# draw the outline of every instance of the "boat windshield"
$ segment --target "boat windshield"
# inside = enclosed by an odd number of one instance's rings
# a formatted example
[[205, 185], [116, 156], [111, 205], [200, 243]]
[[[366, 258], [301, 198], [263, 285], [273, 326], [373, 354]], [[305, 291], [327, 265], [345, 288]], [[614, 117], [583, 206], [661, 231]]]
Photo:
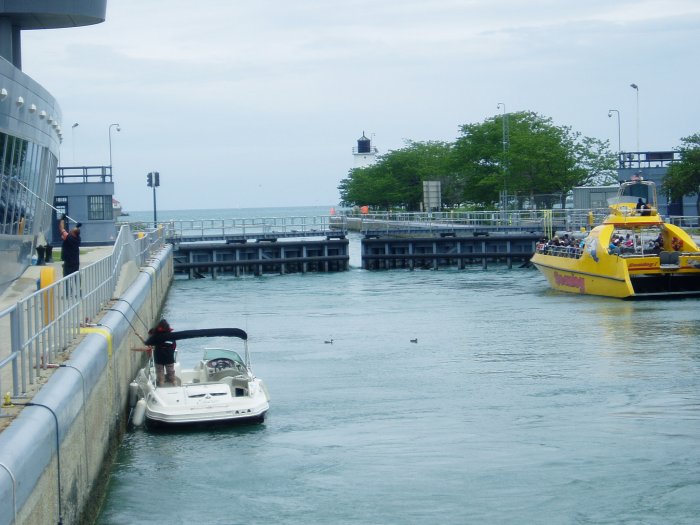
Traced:
[[629, 204], [635, 207], [641, 198], [642, 202], [656, 208], [656, 190], [655, 185], [652, 181], [640, 180], [634, 180], [623, 182], [619, 188], [617, 196], [607, 200], [609, 205], [620, 204]]
[[241, 364], [241, 365], [246, 366], [243, 360], [238, 353], [232, 350], [216, 348], [207, 348], [205, 350], [203, 359], [206, 361], [223, 358], [230, 359]]

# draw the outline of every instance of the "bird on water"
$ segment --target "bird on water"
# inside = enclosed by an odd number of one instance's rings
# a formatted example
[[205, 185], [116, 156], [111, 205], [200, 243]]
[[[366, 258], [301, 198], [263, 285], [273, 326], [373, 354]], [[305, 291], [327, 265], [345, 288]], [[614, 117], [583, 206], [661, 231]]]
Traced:
[[416, 337], [415, 339], [411, 339], [410, 342], [413, 343], [417, 343], [418, 341], [418, 340]]
[[333, 339], [328, 339], [330, 340], [325, 340], [324, 343], [327, 344], [333, 344]]

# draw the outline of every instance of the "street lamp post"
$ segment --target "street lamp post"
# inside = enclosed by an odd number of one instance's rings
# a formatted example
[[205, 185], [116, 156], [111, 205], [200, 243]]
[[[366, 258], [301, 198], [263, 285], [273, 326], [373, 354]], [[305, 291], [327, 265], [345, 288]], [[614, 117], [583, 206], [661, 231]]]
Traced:
[[115, 127], [117, 132], [120, 132], [120, 126], [118, 123], [114, 123], [109, 125], [108, 131], [109, 141], [109, 161], [110, 173], [111, 175], [112, 167], [112, 155], [111, 136], [112, 128]]
[[503, 157], [503, 206], [504, 214], [508, 204], [507, 191], [507, 168], [506, 161], [507, 139], [507, 129], [506, 120], [507, 116], [506, 111], [506, 107], [504, 103], [499, 102], [497, 105], [497, 109], [503, 108], [502, 125], [502, 135]]
[[621, 164], [621, 135], [620, 118], [620, 114], [619, 110], [615, 109], [609, 109], [608, 114], [608, 118], [612, 117], [613, 112], [617, 114], [618, 139], [618, 163]]
[[640, 147], [639, 136], [640, 125], [639, 114], [639, 88], [637, 84], [633, 83], [629, 85], [636, 91], [636, 127], [637, 149], [638, 160], [639, 158]]
[[74, 133], [75, 128], [79, 126], [79, 122], [78, 124], [77, 122], [72, 125], [71, 132], [72, 138], [71, 138], [73, 153], [73, 164], [75, 167], [75, 131]]

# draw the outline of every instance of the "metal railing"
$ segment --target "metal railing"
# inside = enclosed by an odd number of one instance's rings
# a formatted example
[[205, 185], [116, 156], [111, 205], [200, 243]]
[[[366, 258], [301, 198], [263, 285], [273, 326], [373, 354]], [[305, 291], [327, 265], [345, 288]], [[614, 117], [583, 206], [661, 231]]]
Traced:
[[176, 220], [163, 223], [167, 239], [191, 241], [236, 238], [248, 238], [258, 236], [275, 236], [286, 237], [316, 235], [321, 235], [331, 231], [345, 228], [345, 218], [341, 216], [295, 216], [288, 217], [246, 218], [218, 219]]
[[2, 383], [8, 379], [7, 368], [11, 368], [11, 397], [20, 397], [26, 394], [28, 384], [35, 384], [42, 371], [52, 366], [58, 353], [66, 350], [79, 334], [81, 325], [94, 319], [113, 297], [124, 264], [129, 261], [135, 261], [139, 267], [144, 266], [149, 256], [163, 246], [165, 238], [163, 228], [133, 235], [129, 226], [125, 225], [120, 228], [119, 234], [109, 255], [87, 266], [20, 300], [14, 305], [0, 312], [0, 330], [10, 336], [9, 354], [0, 358], [0, 391], [4, 396], [8, 387]]
[[[443, 231], [447, 229], [456, 229], [473, 230], [484, 229], [494, 231], [506, 231], [535, 229], [542, 231], [549, 220], [557, 227], [569, 230], [578, 230], [582, 227], [589, 227], [591, 223], [598, 224], [610, 211], [606, 208], [591, 210], [559, 209], [545, 210], [472, 211], [468, 212], [384, 212], [364, 214], [347, 214], [348, 219], [361, 221], [360, 231], [364, 233], [371, 231], [384, 230], [389, 231], [404, 230]], [[589, 213], [593, 213], [592, 219]]]
[[583, 250], [578, 245], [560, 246], [543, 244], [541, 245], [538, 244], [536, 248], [536, 253], [561, 257], [579, 259], [583, 254]]
[[[601, 223], [610, 213], [609, 208], [590, 209], [557, 209], [456, 212], [377, 212], [365, 214], [351, 213], [344, 215], [351, 221], [360, 221], [360, 231], [364, 233], [385, 231], [393, 233], [416, 230], [431, 232], [438, 232], [448, 230], [473, 230], [508, 231], [537, 229], [546, 233], [552, 230], [579, 231], [583, 228], [589, 229]], [[700, 227], [700, 218], [692, 216], [665, 216], [664, 221], [684, 227]]]
[[57, 167], [56, 183], [62, 184], [69, 183], [83, 183], [112, 182], [112, 170], [111, 166], [78, 166], [72, 167]]

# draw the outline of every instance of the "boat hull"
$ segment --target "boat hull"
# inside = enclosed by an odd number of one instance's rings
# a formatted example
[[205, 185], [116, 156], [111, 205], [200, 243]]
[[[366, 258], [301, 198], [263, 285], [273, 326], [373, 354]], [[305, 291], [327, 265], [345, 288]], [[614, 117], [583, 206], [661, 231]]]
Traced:
[[536, 254], [531, 261], [540, 272], [545, 276], [551, 288], [560, 291], [571, 293], [597, 295], [619, 298], [627, 298], [634, 295], [629, 279], [616, 273], [612, 275], [587, 271], [587, 269], [569, 264], [561, 264], [569, 261], [560, 261], [557, 257]]
[[224, 391], [228, 386], [217, 383], [203, 384], [193, 384], [155, 388], [150, 388], [145, 397], [146, 403], [145, 417], [148, 422], [163, 425], [187, 425], [263, 421], [269, 407], [268, 397], [263, 382], [256, 378], [251, 384], [249, 395], [236, 396]]

